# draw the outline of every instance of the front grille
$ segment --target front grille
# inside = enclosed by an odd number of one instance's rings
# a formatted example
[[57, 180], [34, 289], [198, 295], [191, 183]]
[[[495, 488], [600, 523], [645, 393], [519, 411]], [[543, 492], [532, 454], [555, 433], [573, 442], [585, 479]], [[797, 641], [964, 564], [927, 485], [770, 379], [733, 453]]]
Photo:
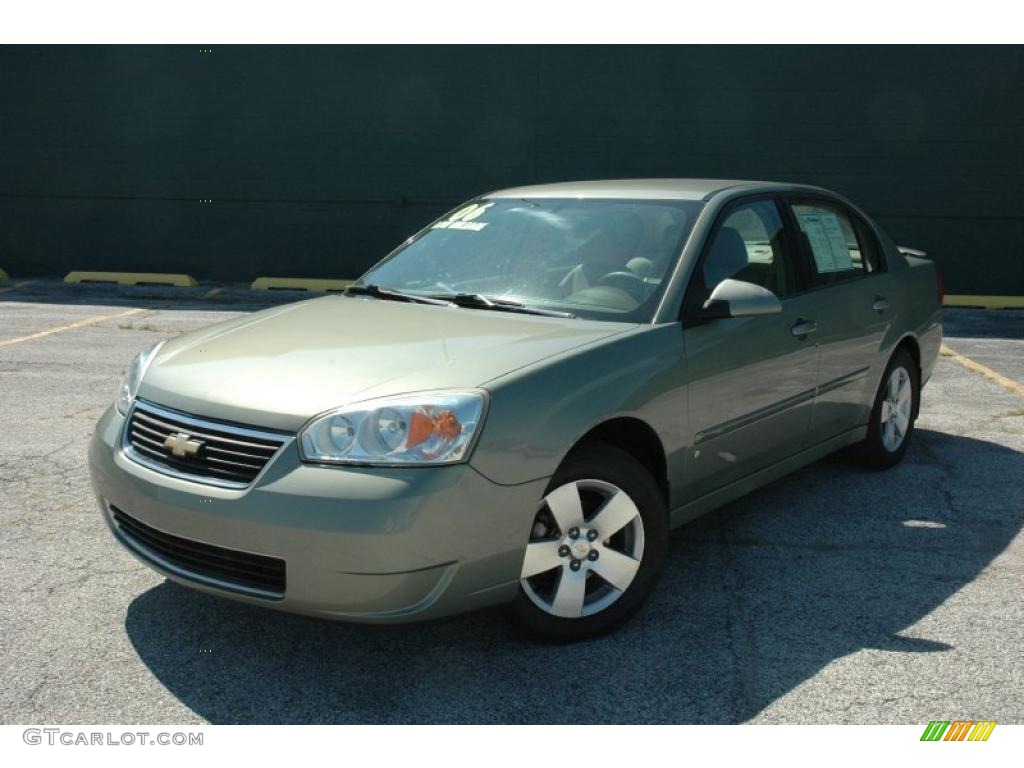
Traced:
[[181, 575], [198, 581], [263, 597], [278, 598], [284, 596], [286, 566], [284, 560], [225, 548], [195, 541], [172, 535], [143, 524], [112, 505], [110, 511], [120, 533], [137, 552], [158, 565]]
[[[199, 481], [230, 487], [243, 487], [251, 483], [290, 436], [186, 415], [138, 400], [130, 414], [125, 432], [125, 451], [138, 462], [169, 474], [180, 474]], [[179, 455], [174, 455], [175, 440], [177, 444]]]

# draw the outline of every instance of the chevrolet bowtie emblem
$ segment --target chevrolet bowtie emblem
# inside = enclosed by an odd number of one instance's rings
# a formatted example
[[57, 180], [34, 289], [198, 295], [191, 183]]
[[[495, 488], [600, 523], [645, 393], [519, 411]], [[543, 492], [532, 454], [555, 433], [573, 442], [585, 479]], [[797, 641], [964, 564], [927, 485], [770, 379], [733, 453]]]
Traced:
[[195, 456], [203, 445], [202, 441], [194, 439], [189, 435], [184, 433], [172, 433], [164, 440], [164, 447], [168, 449], [175, 457]]

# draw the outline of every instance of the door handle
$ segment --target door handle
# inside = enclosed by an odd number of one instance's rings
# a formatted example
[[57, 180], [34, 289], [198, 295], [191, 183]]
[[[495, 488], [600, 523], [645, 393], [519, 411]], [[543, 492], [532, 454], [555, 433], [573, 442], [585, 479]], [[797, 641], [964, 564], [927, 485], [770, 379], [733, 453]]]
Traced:
[[791, 331], [792, 335], [801, 339], [812, 333], [816, 332], [817, 328], [817, 322], [805, 320], [801, 318], [792, 326]]
[[883, 296], [876, 296], [874, 301], [872, 305], [872, 309], [876, 311], [881, 312], [885, 310], [889, 307], [889, 301]]

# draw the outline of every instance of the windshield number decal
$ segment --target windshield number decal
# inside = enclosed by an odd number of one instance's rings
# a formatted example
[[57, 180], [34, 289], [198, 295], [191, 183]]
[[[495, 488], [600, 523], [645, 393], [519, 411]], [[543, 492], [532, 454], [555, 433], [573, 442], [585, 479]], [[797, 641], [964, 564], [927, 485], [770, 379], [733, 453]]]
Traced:
[[449, 229], [456, 230], [479, 231], [486, 227], [488, 223], [474, 221], [493, 205], [492, 203], [472, 204], [454, 213], [447, 218], [432, 225], [432, 229]]

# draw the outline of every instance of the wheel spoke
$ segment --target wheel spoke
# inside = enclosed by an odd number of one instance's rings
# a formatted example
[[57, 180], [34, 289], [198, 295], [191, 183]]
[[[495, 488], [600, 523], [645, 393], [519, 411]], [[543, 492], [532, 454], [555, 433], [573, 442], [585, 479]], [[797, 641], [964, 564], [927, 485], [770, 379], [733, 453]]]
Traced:
[[527, 544], [526, 552], [522, 568], [521, 577], [525, 579], [550, 570], [564, 564], [565, 560], [558, 555], [559, 541], [544, 541]]
[[909, 390], [910, 386], [910, 378], [901, 368], [900, 375], [899, 387], [897, 391], [897, 400], [901, 401], [910, 398], [910, 394]]
[[590, 522], [590, 526], [597, 529], [602, 540], [606, 540], [623, 528], [639, 515], [639, 511], [634, 503], [626, 493], [617, 490], [605, 503]]
[[909, 403], [903, 404], [902, 402], [899, 407], [897, 407], [895, 414], [896, 424], [901, 434], [905, 434], [909, 425]]
[[883, 423], [887, 421], [891, 415], [891, 406], [888, 400], [883, 400], [881, 404], [880, 418]]
[[586, 571], [582, 569], [574, 571], [563, 567], [550, 612], [559, 617], [576, 618], [582, 616], [585, 595], [586, 579]]
[[607, 548], [601, 550], [600, 558], [592, 563], [591, 569], [611, 585], [621, 591], [625, 591], [633, 580], [640, 565], [639, 561], [617, 551]]
[[568, 532], [570, 528], [580, 526], [584, 521], [581, 501], [578, 489], [575, 483], [566, 483], [553, 491], [544, 499], [563, 534]]
[[889, 420], [884, 422], [882, 430], [883, 443], [887, 449], [892, 450], [895, 441], [894, 434], [894, 426], [893, 421]]
[[896, 410], [909, 414], [911, 408], [912, 402], [911, 397], [907, 396], [897, 402]]

